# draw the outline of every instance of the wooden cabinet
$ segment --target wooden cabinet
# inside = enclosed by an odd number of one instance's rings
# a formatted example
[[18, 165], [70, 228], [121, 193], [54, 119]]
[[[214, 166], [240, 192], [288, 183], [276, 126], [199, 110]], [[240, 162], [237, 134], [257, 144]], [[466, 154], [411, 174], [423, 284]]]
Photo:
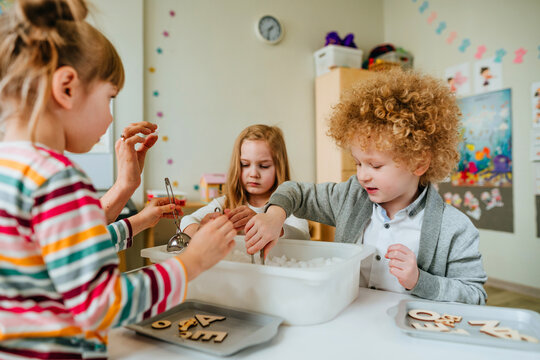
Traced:
[[[316, 119], [316, 183], [329, 182], [343, 182], [356, 173], [355, 163], [348, 151], [340, 149], [330, 137], [326, 135], [328, 128], [328, 121], [335, 105], [339, 102], [344, 92], [349, 89], [356, 83], [365, 79], [372, 75], [372, 72], [363, 69], [341, 68], [337, 68], [316, 78], [315, 87]], [[313, 240], [333, 241], [334, 235], [334, 227], [324, 225], [316, 223], [310, 223], [313, 227]]]

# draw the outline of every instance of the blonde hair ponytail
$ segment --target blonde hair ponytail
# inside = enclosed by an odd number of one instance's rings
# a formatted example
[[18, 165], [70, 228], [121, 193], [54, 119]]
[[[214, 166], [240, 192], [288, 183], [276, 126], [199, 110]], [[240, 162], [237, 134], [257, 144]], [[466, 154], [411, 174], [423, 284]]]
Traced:
[[52, 75], [61, 66], [71, 66], [76, 70], [84, 85], [88, 85], [95, 80], [109, 81], [119, 89], [123, 86], [124, 72], [122, 63], [112, 44], [97, 30], [84, 20], [89, 12], [84, 0], [16, 0], [14, 7], [0, 16], [0, 124], [14, 117], [28, 118], [31, 139], [34, 140], [37, 121], [45, 111], [51, 92]]

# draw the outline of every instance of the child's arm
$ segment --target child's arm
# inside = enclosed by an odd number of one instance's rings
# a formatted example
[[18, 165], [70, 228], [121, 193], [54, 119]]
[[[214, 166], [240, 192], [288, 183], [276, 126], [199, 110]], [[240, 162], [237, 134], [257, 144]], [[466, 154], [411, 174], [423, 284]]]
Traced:
[[[184, 232], [191, 236], [193, 236], [199, 229], [203, 225], [207, 222], [219, 216], [222, 210], [225, 197], [221, 197], [211, 201], [209, 204], [201, 208], [189, 215], [186, 215], [182, 217], [180, 225], [180, 229]], [[219, 208], [219, 212], [215, 212], [215, 208]]]
[[[75, 320], [69, 322], [65, 331], [73, 335], [77, 329], [83, 333], [87, 331], [103, 331], [111, 327], [133, 323], [157, 314], [184, 300], [187, 289], [187, 282], [217, 262], [231, 250], [234, 245], [235, 232], [232, 223], [222, 216], [206, 226], [193, 238], [189, 248], [181, 255], [132, 273], [120, 273], [118, 269], [118, 259], [105, 224], [105, 217], [95, 193], [87, 184], [89, 180], [76, 169], [70, 168], [50, 178], [36, 192], [32, 209], [32, 222], [35, 236], [41, 247], [41, 259], [54, 288], [61, 296], [62, 309], [68, 310], [62, 316], [70, 316]], [[65, 330], [58, 329], [59, 335]]]
[[108, 225], [107, 228], [117, 252], [124, 250], [132, 246], [132, 241], [133, 237], [142, 231], [152, 226], [156, 225], [161, 218], [174, 218], [172, 210], [175, 206], [178, 215], [182, 216], [182, 210], [180, 204], [180, 200], [176, 199], [176, 206], [169, 204], [168, 198], [154, 198], [137, 214], [126, 219], [123, 219]]
[[265, 254], [276, 244], [277, 240], [283, 233], [283, 227], [286, 217], [285, 210], [278, 206], [270, 206], [265, 213], [254, 216], [245, 227], [246, 235], [245, 239], [247, 252], [249, 254], [254, 254], [263, 249], [265, 249]]
[[248, 253], [253, 254], [265, 247], [265, 253], [272, 247], [282, 233], [283, 225], [286, 218], [293, 214], [297, 217], [335, 226], [337, 217], [349, 188], [355, 183], [359, 186], [355, 178], [351, 177], [346, 183], [329, 183], [317, 184], [288, 181], [280, 185], [270, 198], [266, 214], [259, 214], [252, 218], [246, 226], [246, 247]]
[[[108, 224], [112, 222], [117, 218], [121, 211], [141, 182], [140, 176], [144, 166], [145, 157], [148, 150], [154, 145], [158, 138], [153, 132], [157, 129], [157, 125], [145, 121], [134, 123], [124, 129], [122, 133], [123, 137], [116, 142], [115, 147], [118, 178], [109, 191], [100, 198], [101, 205], [105, 212]], [[146, 139], [137, 135], [139, 133], [147, 135]], [[135, 150], [135, 145], [141, 143], [139, 150]]]

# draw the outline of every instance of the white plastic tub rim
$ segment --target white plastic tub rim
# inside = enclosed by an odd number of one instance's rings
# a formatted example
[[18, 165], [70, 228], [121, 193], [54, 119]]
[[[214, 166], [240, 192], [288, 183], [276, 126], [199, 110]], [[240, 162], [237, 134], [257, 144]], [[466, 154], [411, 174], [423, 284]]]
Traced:
[[[284, 253], [283, 249], [287, 248], [287, 258], [294, 258], [298, 261], [307, 261], [318, 257], [327, 258], [337, 257], [343, 260], [330, 264], [317, 267], [307, 268], [296, 268], [260, 265], [258, 253], [256, 256], [255, 264], [226, 260], [222, 260], [213, 267], [217, 268], [238, 271], [255, 272], [260, 274], [305, 280], [309, 280], [320, 281], [332, 277], [332, 274], [344, 268], [349, 268], [351, 263], [360, 261], [373, 253], [374, 249], [371, 245], [361, 245], [345, 243], [323, 242], [307, 240], [284, 239], [280, 239], [277, 243], [270, 251], [267, 257], [274, 256], [281, 257]], [[141, 250], [141, 256], [148, 257], [154, 262], [159, 262], [176, 255], [171, 253], [162, 253], [166, 250], [166, 245]], [[245, 250], [245, 243], [244, 236], [235, 236], [236, 245], [233, 250]], [[155, 258], [150, 251], [162, 252]], [[360, 252], [360, 259], [356, 258]], [[293, 250], [294, 255], [291, 255], [291, 250]], [[313, 254], [314, 251], [318, 253]]]

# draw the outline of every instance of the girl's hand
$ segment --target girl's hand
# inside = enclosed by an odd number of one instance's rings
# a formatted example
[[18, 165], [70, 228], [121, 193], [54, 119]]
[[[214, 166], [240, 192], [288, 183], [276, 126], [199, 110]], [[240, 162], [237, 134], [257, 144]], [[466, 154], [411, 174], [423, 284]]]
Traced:
[[221, 213], [217, 212], [212, 212], [214, 213], [209, 213], [207, 214], [201, 219], [200, 226], [202, 226], [208, 223], [212, 220], [213, 220], [222, 215]]
[[192, 238], [186, 250], [182, 253], [179, 256], [185, 267], [188, 274], [188, 280], [192, 280], [202, 272], [210, 268], [228, 254], [235, 245], [234, 237], [236, 232], [231, 222], [225, 216], [218, 213], [219, 216], [212, 221], [209, 221], [204, 227], [203, 225]]
[[131, 217], [130, 220], [134, 235], [148, 228], [156, 225], [162, 217], [172, 219], [174, 218], [173, 210], [175, 208], [178, 216], [184, 215], [180, 206], [180, 200], [175, 198], [175, 204], [169, 204], [169, 199], [165, 197], [160, 197], [158, 198], [154, 198], [137, 214]]
[[242, 205], [232, 210], [228, 214], [228, 218], [233, 224], [234, 228], [238, 231], [242, 231], [250, 219], [258, 214], [246, 205]]
[[245, 227], [246, 233], [245, 239], [247, 252], [249, 254], [254, 254], [263, 249], [265, 254], [275, 245], [282, 231], [283, 224], [286, 218], [286, 214], [284, 210], [277, 206], [270, 206], [267, 212], [262, 214], [257, 214], [250, 219]]
[[[117, 168], [118, 180], [127, 188], [135, 190], [140, 184], [140, 176], [144, 166], [145, 158], [147, 152], [156, 142], [158, 138], [154, 133], [158, 125], [143, 121], [144, 122], [132, 123], [123, 130], [121, 139], [116, 142], [115, 149], [117, 160]], [[138, 150], [134, 149], [137, 142], [142, 144]], [[148, 135], [146, 138], [140, 137], [138, 133]]]
[[397, 277], [398, 281], [405, 289], [410, 290], [416, 286], [419, 276], [419, 271], [415, 254], [407, 247], [401, 244], [394, 244], [388, 247], [385, 257], [390, 260], [389, 265], [389, 269], [391, 274]]

